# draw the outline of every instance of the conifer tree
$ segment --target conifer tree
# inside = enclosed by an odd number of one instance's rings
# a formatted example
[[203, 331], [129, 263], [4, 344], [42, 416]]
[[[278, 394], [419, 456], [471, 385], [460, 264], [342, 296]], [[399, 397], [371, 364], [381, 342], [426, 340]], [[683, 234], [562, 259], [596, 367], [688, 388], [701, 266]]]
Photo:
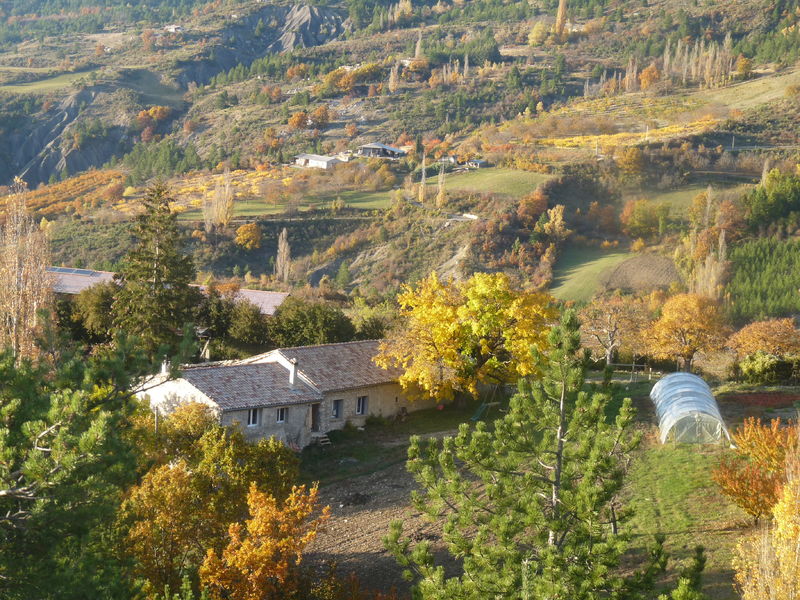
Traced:
[[176, 219], [177, 215], [171, 212], [168, 188], [162, 183], [158, 183], [149, 189], [143, 201], [145, 212], [136, 218], [134, 228], [135, 246], [124, 260], [122, 268], [116, 277], [121, 286], [113, 304], [114, 322], [117, 327], [137, 337], [145, 350], [152, 355], [176, 350], [182, 335], [182, 328], [192, 320], [192, 311], [198, 300], [198, 292], [190, 286], [195, 277], [195, 268], [191, 257], [183, 253], [181, 247], [181, 238]]
[[634, 412], [630, 400], [625, 400], [613, 424], [607, 421], [608, 394], [583, 392], [586, 357], [581, 351], [577, 316], [569, 310], [549, 335], [550, 350], [539, 358], [544, 370], [542, 377], [522, 381], [506, 415], [495, 421], [493, 428], [481, 421], [473, 429], [464, 424], [455, 437], [424, 442], [412, 437], [408, 466], [423, 489], [412, 497], [415, 507], [443, 524], [443, 538], [449, 552], [461, 560], [461, 575], [446, 577], [444, 567], [435, 565], [429, 542], [414, 545], [402, 536], [402, 523], [395, 522], [384, 542], [410, 574], [416, 573], [415, 599], [534, 598], [538, 599], [624, 597], [632, 586], [640, 586], [653, 577], [641, 574], [627, 580], [617, 573], [620, 558], [626, 547], [625, 537], [614, 534], [617, 526], [617, 496], [622, 486], [626, 454], [635, 447], [639, 439], [629, 431]]

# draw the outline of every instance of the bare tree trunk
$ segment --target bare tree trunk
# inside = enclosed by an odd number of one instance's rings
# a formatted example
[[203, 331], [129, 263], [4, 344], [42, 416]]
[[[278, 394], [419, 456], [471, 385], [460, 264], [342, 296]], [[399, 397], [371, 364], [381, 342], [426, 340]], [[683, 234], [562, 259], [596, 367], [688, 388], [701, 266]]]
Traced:
[[16, 178], [11, 194], [6, 201], [6, 222], [0, 230], [0, 313], [2, 328], [0, 332], [0, 345], [10, 348], [18, 359], [35, 355], [37, 351], [35, 342], [39, 321], [39, 311], [49, 304], [52, 292], [51, 275], [46, 271], [50, 260], [47, 239], [28, 214], [25, 201], [26, 187], [23, 181]]
[[[561, 376], [561, 391], [559, 409], [559, 425], [557, 431], [557, 445], [551, 492], [552, 514], [553, 520], [558, 520], [560, 513], [560, 495], [562, 483], [562, 477], [564, 454], [564, 432], [566, 425], [566, 405], [567, 383], [568, 374], [562, 371]], [[556, 541], [556, 533], [552, 528], [548, 535], [548, 544], [552, 546]]]

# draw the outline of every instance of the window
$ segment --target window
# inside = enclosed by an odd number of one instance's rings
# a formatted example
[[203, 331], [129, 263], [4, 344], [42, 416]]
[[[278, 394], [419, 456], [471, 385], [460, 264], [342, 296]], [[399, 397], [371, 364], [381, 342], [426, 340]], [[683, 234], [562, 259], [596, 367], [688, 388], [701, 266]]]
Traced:
[[333, 419], [338, 419], [342, 417], [342, 410], [343, 400], [339, 399], [335, 399], [337, 400], [333, 400], [331, 414]]
[[357, 398], [356, 415], [366, 415], [367, 411], [368, 396], [360, 396]]
[[286, 421], [287, 411], [287, 407], [277, 408], [276, 418], [276, 422], [279, 423], [283, 423]]
[[254, 408], [256, 409], [249, 409], [248, 414], [247, 425], [251, 427], [254, 426], [258, 426], [260, 421], [260, 409]]

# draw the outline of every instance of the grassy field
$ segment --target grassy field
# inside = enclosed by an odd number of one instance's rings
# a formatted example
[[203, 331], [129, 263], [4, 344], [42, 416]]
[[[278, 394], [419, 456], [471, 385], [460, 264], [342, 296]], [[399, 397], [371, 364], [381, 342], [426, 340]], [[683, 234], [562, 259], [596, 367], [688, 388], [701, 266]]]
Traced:
[[[695, 197], [699, 194], [705, 192], [709, 184], [704, 182], [703, 184], [695, 184], [674, 190], [645, 192], [637, 195], [634, 197], [643, 197], [656, 204], [667, 204], [670, 208], [670, 213], [672, 217], [684, 217], [688, 215], [688, 211]], [[750, 186], [745, 185], [734, 186], [726, 185], [716, 182], [709, 182], [717, 192], [742, 192]]]
[[[447, 175], [445, 185], [448, 190], [481, 193], [490, 193], [503, 194], [515, 197], [520, 197], [533, 191], [537, 186], [551, 178], [551, 175], [503, 168], [488, 168]], [[438, 182], [436, 177], [432, 177], [427, 180], [430, 185], [434, 185]]]
[[[496, 169], [490, 168], [449, 175], [446, 182], [447, 189], [451, 191], [482, 193], [497, 193], [520, 197], [530, 192], [538, 185], [548, 179], [548, 175], [508, 169]], [[363, 209], [385, 209], [391, 205], [391, 190], [375, 191], [353, 190], [338, 194], [348, 207]], [[234, 207], [234, 218], [251, 218], [284, 212], [287, 208], [286, 204], [268, 205], [259, 199], [236, 200]], [[319, 207], [328, 207], [338, 195], [326, 194], [309, 194], [299, 208], [300, 210]], [[191, 207], [180, 215], [180, 220], [198, 220], [202, 218], [201, 208]], [[434, 194], [434, 188], [437, 182], [437, 177], [432, 177], [427, 180], [431, 188], [429, 193]]]
[[83, 71], [85, 72], [66, 73], [32, 82], [26, 83], [4, 85], [0, 86], [0, 91], [14, 93], [30, 93], [43, 94], [64, 88], [83, 78], [88, 77], [91, 71]]
[[550, 292], [557, 298], [562, 300], [585, 301], [589, 300], [598, 290], [602, 276], [625, 260], [631, 257], [630, 253], [617, 250], [605, 251], [597, 248], [573, 246], [568, 246], [562, 252], [555, 266], [553, 283]]
[[706, 551], [707, 563], [703, 578], [705, 591], [712, 600], [731, 600], [738, 597], [733, 587], [732, 555], [737, 541], [750, 527], [745, 514], [723, 497], [710, 477], [710, 472], [717, 463], [722, 449], [713, 446], [663, 445], [649, 437], [635, 454], [624, 495], [625, 505], [633, 511], [632, 519], [622, 528], [633, 536], [634, 543], [641, 552], [648, 546], [657, 532], [666, 535], [665, 546], [671, 558], [668, 570], [670, 583], [674, 583], [685, 561], [690, 558], [695, 546], [702, 545]]
[[750, 108], [779, 99], [784, 97], [787, 87], [791, 85], [800, 84], [800, 71], [795, 70], [782, 74], [761, 76], [745, 82], [723, 88], [704, 90], [692, 94], [698, 101], [723, 105], [740, 110]]

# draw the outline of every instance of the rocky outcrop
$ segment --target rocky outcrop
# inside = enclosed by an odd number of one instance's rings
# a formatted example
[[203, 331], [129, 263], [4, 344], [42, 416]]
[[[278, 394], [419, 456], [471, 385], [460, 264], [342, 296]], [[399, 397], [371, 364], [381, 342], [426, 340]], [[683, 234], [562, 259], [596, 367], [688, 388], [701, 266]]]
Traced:
[[[49, 179], [50, 175], [64, 172], [75, 173], [103, 165], [114, 155], [124, 150], [127, 142], [127, 127], [117, 119], [109, 120], [110, 93], [102, 87], [82, 89], [67, 96], [47, 112], [31, 116], [28, 126], [17, 128], [3, 142], [2, 154], [11, 158], [6, 173], [19, 175], [30, 185], [34, 186]], [[73, 126], [81, 119], [98, 117], [107, 126], [107, 136], [90, 140], [79, 149], [72, 147], [64, 140]]]
[[239, 17], [220, 32], [221, 43], [210, 49], [205, 59], [182, 62], [179, 66], [180, 73], [177, 77], [178, 82], [185, 87], [191, 82], [206, 84], [216, 74], [230, 69], [241, 63], [246, 65], [268, 54], [289, 51], [296, 48], [322, 45], [341, 36], [346, 31], [346, 14], [339, 9], [300, 4], [296, 5], [268, 5], [247, 15]]
[[294, 5], [283, 20], [279, 38], [267, 47], [270, 52], [281, 52], [290, 50], [300, 47], [311, 47], [323, 44], [340, 36], [344, 31], [343, 16], [340, 12], [330, 8], [305, 5]]

